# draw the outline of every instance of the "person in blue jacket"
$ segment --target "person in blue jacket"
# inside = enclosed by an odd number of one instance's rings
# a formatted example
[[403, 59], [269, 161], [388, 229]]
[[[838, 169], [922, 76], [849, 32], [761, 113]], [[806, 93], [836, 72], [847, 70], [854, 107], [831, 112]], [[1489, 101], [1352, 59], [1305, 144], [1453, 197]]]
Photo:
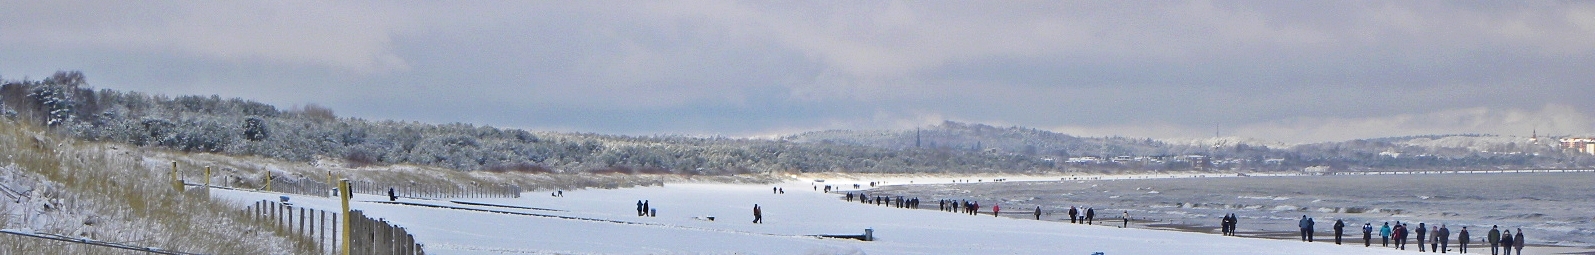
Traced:
[[1380, 228], [1380, 232], [1382, 240], [1382, 247], [1389, 247], [1389, 243], [1392, 232], [1389, 222], [1385, 222], [1383, 226]]

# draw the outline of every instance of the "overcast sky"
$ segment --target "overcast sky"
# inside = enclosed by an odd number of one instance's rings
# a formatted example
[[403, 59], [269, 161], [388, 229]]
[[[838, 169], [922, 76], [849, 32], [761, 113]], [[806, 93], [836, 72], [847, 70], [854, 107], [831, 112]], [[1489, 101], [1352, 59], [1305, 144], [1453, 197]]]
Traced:
[[22, 1], [0, 0], [0, 79], [38, 79], [58, 70], [82, 70], [93, 87], [177, 95], [214, 95], [252, 99], [286, 107], [313, 103], [329, 107], [343, 117], [472, 123], [498, 127], [640, 135], [663, 134], [762, 136], [828, 129], [909, 129], [948, 120], [1038, 128], [1085, 136], [1112, 135], [1161, 138], [1202, 138], [1216, 134], [1289, 142], [1311, 142], [1426, 134], [1589, 134], [1595, 126], [1595, 1], [1411, 1], [1365, 2], [1333, 1], [1150, 2], [862, 1], [739, 2], [583, 1]]

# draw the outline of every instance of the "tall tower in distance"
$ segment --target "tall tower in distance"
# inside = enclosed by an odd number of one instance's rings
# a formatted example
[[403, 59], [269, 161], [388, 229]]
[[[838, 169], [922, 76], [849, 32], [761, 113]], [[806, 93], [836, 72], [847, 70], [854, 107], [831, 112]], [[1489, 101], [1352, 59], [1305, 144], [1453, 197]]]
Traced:
[[921, 148], [921, 129], [917, 127], [916, 128], [916, 135], [915, 148]]

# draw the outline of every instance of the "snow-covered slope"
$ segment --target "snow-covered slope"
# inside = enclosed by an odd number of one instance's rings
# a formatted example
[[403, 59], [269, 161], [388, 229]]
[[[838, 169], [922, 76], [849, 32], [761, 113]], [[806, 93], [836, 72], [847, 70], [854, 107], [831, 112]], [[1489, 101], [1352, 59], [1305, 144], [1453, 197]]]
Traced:
[[[521, 199], [468, 199], [475, 202], [553, 209], [557, 211], [464, 205], [443, 201], [400, 199], [399, 201], [521, 213], [509, 214], [365, 202], [354, 202], [353, 207], [408, 228], [431, 254], [1091, 254], [1097, 252], [1108, 254], [1369, 254], [1397, 253], [1391, 249], [1233, 237], [1208, 234], [1081, 225], [923, 210], [899, 209], [841, 201], [837, 195], [813, 191], [808, 183], [782, 183], [785, 194], [772, 194], [771, 186], [720, 184], [668, 184], [664, 187], [565, 191], [565, 197], [552, 197], [545, 193], [528, 193]], [[214, 194], [244, 203], [264, 199], [276, 200], [277, 194], [219, 190]], [[300, 206], [332, 210], [339, 205], [330, 198], [294, 197], [292, 201]], [[810, 237], [817, 234], [862, 234], [866, 228], [874, 230], [876, 242]], [[651, 218], [635, 216], [636, 201], [647, 200], [652, 208], [658, 208], [658, 217]], [[751, 209], [755, 203], [763, 207], [765, 224], [753, 224]], [[386, 201], [385, 197], [360, 195], [355, 201]], [[715, 221], [698, 219], [714, 215]]]

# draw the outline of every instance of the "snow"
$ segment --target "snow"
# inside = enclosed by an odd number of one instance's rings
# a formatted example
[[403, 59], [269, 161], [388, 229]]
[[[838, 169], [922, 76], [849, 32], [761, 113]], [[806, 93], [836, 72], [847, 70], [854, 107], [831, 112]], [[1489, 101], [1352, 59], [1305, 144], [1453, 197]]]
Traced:
[[[357, 195], [350, 206], [409, 229], [431, 254], [926, 254], [1162, 254], [1175, 253], [1196, 254], [1243, 253], [1256, 254], [1383, 254], [1397, 251], [1348, 245], [1231, 237], [1212, 234], [1082, 225], [934, 211], [901, 209], [841, 201], [840, 195], [816, 192], [807, 182], [779, 184], [786, 194], [771, 194], [772, 186], [732, 184], [668, 184], [663, 187], [564, 191], [565, 197], [551, 197], [545, 192], [528, 192], [523, 198], [459, 199], [466, 201], [561, 210], [556, 211], [468, 205], [436, 200], [399, 199], [404, 202], [520, 213], [510, 214], [378, 203], [371, 201], [386, 201], [385, 197]], [[260, 200], [276, 200], [280, 194], [217, 189], [213, 194], [242, 204]], [[293, 196], [296, 206], [327, 210], [339, 209], [338, 201], [329, 198]], [[873, 228], [876, 241], [810, 237], [819, 234], [860, 234]], [[646, 199], [660, 217], [636, 217], [635, 202]], [[752, 224], [751, 209], [755, 203], [763, 208], [765, 224]], [[716, 217], [715, 221], [700, 220], [708, 216]]]

